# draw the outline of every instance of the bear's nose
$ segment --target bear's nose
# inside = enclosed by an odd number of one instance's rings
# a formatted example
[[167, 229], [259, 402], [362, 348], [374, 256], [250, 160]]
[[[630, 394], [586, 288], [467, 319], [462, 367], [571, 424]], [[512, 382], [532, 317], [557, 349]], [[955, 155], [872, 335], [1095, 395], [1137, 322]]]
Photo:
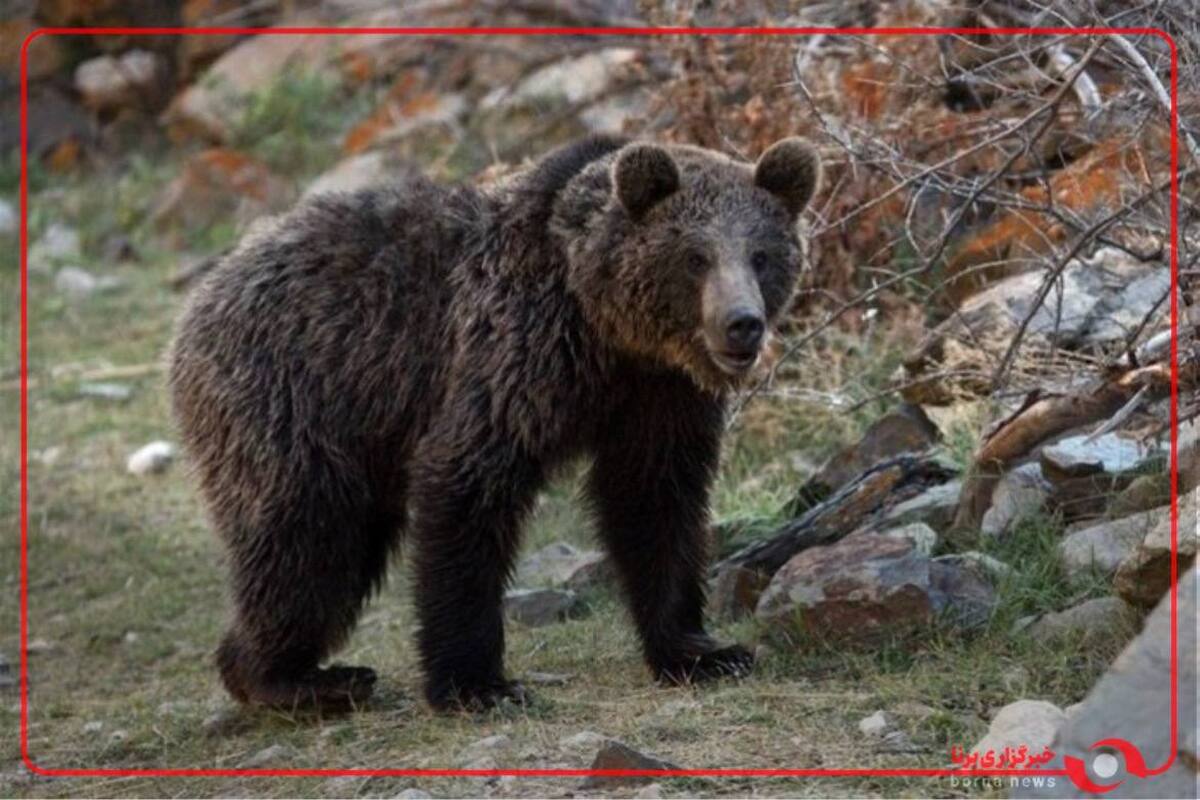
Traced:
[[726, 344], [731, 353], [739, 355], [749, 355], [757, 353], [765, 331], [765, 322], [759, 314], [747, 309], [740, 309], [731, 312], [726, 321]]

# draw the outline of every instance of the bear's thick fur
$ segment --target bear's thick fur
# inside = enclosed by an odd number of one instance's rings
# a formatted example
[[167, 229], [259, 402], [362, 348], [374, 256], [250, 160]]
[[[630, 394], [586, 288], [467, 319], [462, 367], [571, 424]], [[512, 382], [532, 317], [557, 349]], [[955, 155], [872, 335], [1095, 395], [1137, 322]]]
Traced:
[[783, 140], [751, 166], [702, 149], [593, 137], [562, 148], [493, 190], [440, 186], [422, 179], [389, 188], [319, 196], [254, 231], [199, 287], [182, 317], [171, 355], [170, 383], [176, 416], [213, 521], [228, 550], [235, 618], [217, 653], [223, 681], [238, 700], [276, 706], [346, 706], [368, 697], [376, 675], [366, 667], [320, 666], [346, 639], [404, 535], [414, 560], [419, 649], [429, 702], [438, 707], [485, 706], [522, 692], [503, 672], [502, 596], [518, 548], [521, 525], [549, 471], [569, 458], [590, 457], [587, 497], [620, 577], [650, 668], [662, 679], [682, 681], [745, 673], [753, 660], [741, 646], [720, 647], [703, 628], [708, 491], [717, 464], [726, 393], [756, 361], [767, 326], [787, 307], [801, 263], [795, 218], [814, 192], [820, 168], [813, 150], [798, 139]]

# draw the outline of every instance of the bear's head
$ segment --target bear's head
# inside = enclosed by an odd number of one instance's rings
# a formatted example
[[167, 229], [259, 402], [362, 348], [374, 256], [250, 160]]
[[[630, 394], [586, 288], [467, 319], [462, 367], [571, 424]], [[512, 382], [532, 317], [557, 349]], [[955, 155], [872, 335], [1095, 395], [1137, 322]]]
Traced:
[[759, 360], [773, 323], [787, 310], [801, 269], [802, 253], [797, 231], [797, 218], [815, 192], [820, 179], [820, 161], [813, 147], [801, 139], [787, 138], [768, 148], [754, 164], [739, 162], [718, 153], [694, 147], [631, 142], [580, 175], [565, 194], [556, 218], [568, 252], [570, 283], [590, 324], [618, 350], [687, 372], [701, 387], [718, 392], [738, 384]]

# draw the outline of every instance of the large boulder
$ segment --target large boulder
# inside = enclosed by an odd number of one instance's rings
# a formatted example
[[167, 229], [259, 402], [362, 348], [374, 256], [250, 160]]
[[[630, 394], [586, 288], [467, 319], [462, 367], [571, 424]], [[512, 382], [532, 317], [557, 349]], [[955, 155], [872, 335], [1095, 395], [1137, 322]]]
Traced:
[[986, 618], [995, 602], [991, 586], [980, 575], [957, 564], [928, 559], [909, 539], [860, 532], [831, 545], [808, 548], [792, 557], [774, 576], [759, 600], [755, 617], [768, 623], [793, 622], [806, 632], [846, 641], [868, 642], [910, 632], [914, 628], [924, 626], [940, 615], [955, 623], [973, 625]]
[[1059, 554], [1068, 576], [1074, 580], [1094, 573], [1110, 577], [1165, 515], [1165, 509], [1156, 509], [1123, 518], [1105, 521], [1076, 530], [1068, 534], [1059, 544]]
[[[1162, 512], [1151, 530], [1120, 563], [1116, 570], [1114, 586], [1118, 594], [1129, 602], [1142, 607], [1152, 607], [1170, 588], [1172, 552], [1170, 516]], [[1180, 503], [1177, 527], [1178, 540], [1175, 559], [1178, 564], [1178, 574], [1184, 574], [1195, 560], [1200, 533], [1197, 517], [1199, 488], [1184, 496]]]
[[[1013, 793], [1018, 797], [1046, 797], [1197, 798], [1200, 749], [1197, 733], [1197, 572], [1195, 567], [1180, 578], [1176, 626], [1172, 631], [1172, 607], [1165, 598], [1149, 617], [1141, 634], [1129, 644], [1076, 710], [1059, 729], [1051, 747], [1057, 756], [1044, 767], [1063, 769], [1097, 785], [1100, 794], [1090, 792], [1072, 780], [1063, 779], [1038, 786], [1023, 781]], [[1124, 753], [1117, 747], [1096, 747], [1105, 740], [1129, 743]], [[1171, 688], [1173, 639], [1178, 668], [1175, 687]]]

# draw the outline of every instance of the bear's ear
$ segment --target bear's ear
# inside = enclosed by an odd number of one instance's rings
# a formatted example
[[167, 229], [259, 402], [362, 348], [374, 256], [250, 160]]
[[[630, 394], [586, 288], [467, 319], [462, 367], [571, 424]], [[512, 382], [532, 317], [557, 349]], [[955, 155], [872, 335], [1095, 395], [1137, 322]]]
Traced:
[[755, 168], [754, 178], [755, 184], [780, 198], [789, 212], [794, 216], [798, 215], [810, 201], [820, 182], [821, 166], [818, 154], [810, 143], [800, 138], [788, 138], [776, 142], [761, 155]]
[[677, 190], [680, 184], [679, 171], [674, 161], [665, 149], [651, 144], [634, 144], [623, 149], [618, 156], [613, 169], [613, 180], [616, 196], [631, 218], [638, 220], [653, 206]]

